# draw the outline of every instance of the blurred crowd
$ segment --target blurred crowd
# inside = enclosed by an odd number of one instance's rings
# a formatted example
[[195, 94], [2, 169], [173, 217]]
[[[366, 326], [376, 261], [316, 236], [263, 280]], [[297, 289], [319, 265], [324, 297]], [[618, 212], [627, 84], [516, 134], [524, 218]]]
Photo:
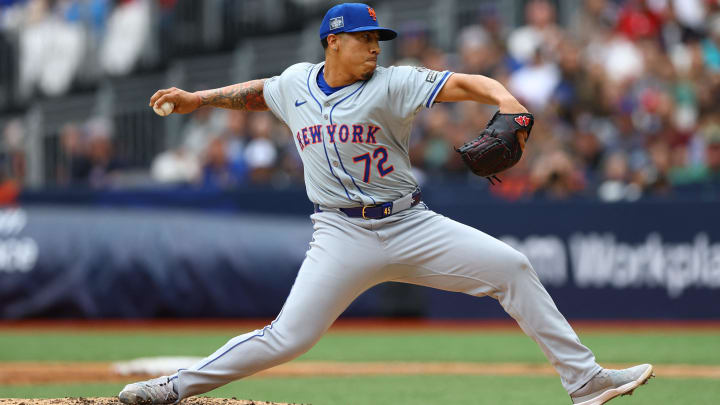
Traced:
[[0, 32], [7, 37], [17, 37], [19, 61], [19, 98], [27, 99], [37, 94], [47, 96], [64, 94], [74, 85], [89, 82], [103, 76], [117, 76], [129, 74], [139, 65], [143, 57], [152, 57], [151, 14], [154, 10], [162, 15], [173, 7], [175, 0], [0, 0]]
[[[720, 0], [585, 0], [561, 27], [553, 1], [529, 0], [524, 8], [525, 24], [513, 29], [504, 26], [497, 6], [481, 7], [474, 24], [463, 27], [450, 53], [434, 45], [429, 26], [417, 21], [396, 27], [401, 34], [394, 44], [394, 64], [422, 65], [432, 69], [486, 75], [502, 82], [537, 118], [524, 157], [514, 168], [501, 175], [502, 183], [489, 188], [493, 194], [511, 200], [540, 196], [555, 199], [589, 197], [609, 201], [634, 200], [644, 196], [661, 196], [701, 190], [720, 194]], [[251, 184], [270, 184], [280, 187], [303, 182], [301, 163], [287, 128], [270, 113], [250, 113], [204, 108], [185, 118], [177, 137], [167, 140], [168, 148], [154, 159], [148, 173], [155, 182], [225, 189]], [[411, 139], [410, 155], [419, 181], [467, 181], [472, 178], [452, 148], [476, 136], [495, 111], [492, 107], [468, 103], [439, 104], [418, 114]], [[99, 187], [107, 184], [108, 174], [124, 167], [112, 153], [112, 128], [98, 129], [98, 123], [82, 123], [65, 127], [60, 142], [65, 157], [58, 160], [58, 183], [82, 182]], [[105, 7], [110, 1], [58, 1], [53, 15], [44, 14], [46, 19], [71, 21], [79, 16], [112, 15]], [[98, 26], [100, 43], [110, 42], [111, 18], [97, 18], [105, 22]], [[35, 84], [58, 79], [34, 71]], [[113, 1], [123, 7], [141, 7], [144, 1]], [[116, 67], [121, 75], [123, 63], [109, 61], [105, 68]], [[36, 1], [0, 0], [0, 4]], [[6, 12], [0, 27], [8, 29]], [[72, 10], [80, 2], [87, 11]], [[35, 18], [25, 7], [25, 18]], [[56, 88], [45, 83], [46, 90]]]
[[[500, 176], [504, 182], [490, 190], [510, 200], [539, 194], [555, 200], [589, 195], [607, 201], [634, 200], [644, 195], [668, 195], [683, 189], [709, 189], [720, 193], [720, 5], [717, 1], [695, 0], [587, 0], [565, 27], [558, 26], [556, 10], [550, 1], [528, 1], [525, 10], [526, 24], [506, 33], [493, 12], [483, 15], [480, 24], [464, 28], [457, 40], [457, 53], [448, 55], [433, 48], [421, 29], [401, 37], [400, 63], [419, 63], [430, 68], [487, 75], [499, 80], [536, 115], [536, 122], [524, 157], [517, 166]], [[451, 147], [473, 137], [489, 118], [493, 110], [472, 104], [451, 106], [439, 105], [422, 115], [413, 141], [412, 156], [414, 164], [428, 173], [464, 172]]]
[[299, 184], [303, 183], [302, 165], [293, 140], [286, 126], [278, 121], [270, 112], [248, 113], [241, 111], [216, 109], [205, 107], [196, 111], [185, 124], [178, 139], [170, 143], [175, 146], [157, 156], [151, 167], [151, 174], [156, 181], [167, 183], [193, 183], [205, 188], [224, 189], [242, 186], [246, 184], [271, 184], [277, 187], [283, 187], [294, 183]]

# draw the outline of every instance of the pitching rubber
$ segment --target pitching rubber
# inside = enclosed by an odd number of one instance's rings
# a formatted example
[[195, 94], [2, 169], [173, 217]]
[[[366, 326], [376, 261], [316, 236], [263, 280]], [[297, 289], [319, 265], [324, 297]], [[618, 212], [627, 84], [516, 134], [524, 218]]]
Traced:
[[628, 383], [616, 388], [607, 390], [597, 397], [587, 401], [573, 405], [602, 405], [614, 398], [619, 397], [617, 396], [631, 395], [636, 388], [647, 383], [650, 378], [654, 377], [653, 370], [653, 366], [649, 365], [648, 369], [636, 380]]

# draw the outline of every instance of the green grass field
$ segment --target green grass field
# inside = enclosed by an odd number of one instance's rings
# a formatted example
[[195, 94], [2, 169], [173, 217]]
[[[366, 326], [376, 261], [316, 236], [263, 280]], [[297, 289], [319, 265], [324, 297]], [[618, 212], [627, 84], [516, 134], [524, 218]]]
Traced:
[[[208, 394], [212, 396], [312, 404], [365, 404], [369, 403], [408, 404], [434, 404], [440, 401], [456, 403], [488, 404], [568, 404], [569, 400], [556, 377], [426, 375], [422, 376], [303, 377], [291, 378], [251, 378], [230, 384]], [[296, 361], [443, 361], [544, 363], [545, 359], [535, 343], [520, 332], [478, 330], [469, 331], [410, 331], [330, 332], [314, 348]], [[166, 331], [129, 333], [97, 332], [62, 332], [38, 330], [34, 331], [0, 331], [0, 361], [114, 361], [146, 356], [175, 355], [207, 355], [235, 334], [227, 331], [171, 332]], [[720, 365], [720, 331], [673, 331], [669, 334], [659, 330], [646, 332], [588, 332], [579, 334], [584, 343], [593, 349], [600, 362]], [[648, 385], [638, 390], [635, 395], [616, 400], [612, 404], [643, 405], [673, 403], [720, 404], [720, 379], [665, 378], [660, 375]], [[0, 397], [18, 397], [115, 396], [123, 384], [62, 384], [64, 385], [0, 386]]]

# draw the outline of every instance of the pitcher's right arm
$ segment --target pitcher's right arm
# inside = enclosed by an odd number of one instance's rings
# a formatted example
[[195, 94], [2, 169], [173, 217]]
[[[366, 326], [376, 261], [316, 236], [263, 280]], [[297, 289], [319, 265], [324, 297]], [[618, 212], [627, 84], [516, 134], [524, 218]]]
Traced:
[[268, 107], [263, 94], [265, 79], [259, 79], [214, 89], [198, 91], [191, 93], [175, 87], [159, 90], [151, 97], [149, 105], [160, 107], [166, 102], [172, 102], [175, 106], [173, 112], [183, 114], [189, 113], [202, 106], [206, 105], [223, 108], [247, 111], [268, 111]]

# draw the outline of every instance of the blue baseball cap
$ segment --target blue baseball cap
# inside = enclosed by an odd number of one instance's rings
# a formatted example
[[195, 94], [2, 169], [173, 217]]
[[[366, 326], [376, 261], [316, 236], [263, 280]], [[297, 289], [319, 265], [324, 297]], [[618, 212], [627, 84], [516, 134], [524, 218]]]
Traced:
[[321, 39], [325, 39], [328, 35], [344, 32], [377, 31], [379, 34], [379, 40], [383, 41], [387, 40], [391, 40], [398, 36], [394, 30], [378, 26], [377, 18], [374, 9], [366, 4], [358, 3], [345, 3], [333, 7], [328, 11], [323, 19], [319, 32]]

